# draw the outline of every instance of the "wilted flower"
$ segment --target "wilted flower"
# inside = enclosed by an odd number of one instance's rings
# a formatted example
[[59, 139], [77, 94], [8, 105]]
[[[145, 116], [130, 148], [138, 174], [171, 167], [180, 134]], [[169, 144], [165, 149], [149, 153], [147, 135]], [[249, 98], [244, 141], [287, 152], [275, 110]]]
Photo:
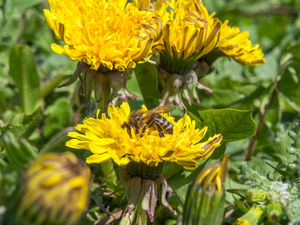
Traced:
[[68, 152], [63, 154], [47, 153], [39, 156], [29, 167], [25, 172], [22, 178], [16, 207], [17, 209], [17, 217], [20, 221], [15, 224], [51, 225], [49, 224], [64, 225], [70, 225], [75, 224], [87, 207], [88, 202], [89, 184], [90, 172], [83, 162], [78, 159], [73, 153]]
[[[198, 103], [199, 101], [196, 88], [210, 90], [199, 83], [198, 80], [212, 70], [212, 64], [218, 57], [223, 56], [231, 57], [243, 65], [257, 65], [265, 63], [262, 52], [258, 45], [252, 46], [251, 40], [248, 40], [249, 32], [240, 32], [239, 28], [235, 27], [232, 28], [228, 26], [228, 20], [223, 23], [217, 18], [214, 18], [215, 13], [209, 14], [200, 0], [194, 0], [190, 1], [180, 0], [163, 3], [162, 1], [156, 1], [155, 9], [161, 14], [164, 25], [162, 37], [157, 47], [160, 53], [160, 66], [162, 70], [162, 75], [165, 81], [165, 85], [164, 96], [161, 103], [163, 105], [168, 100], [170, 102], [175, 101], [181, 108], [185, 108], [182, 99], [182, 95], [187, 99], [189, 104], [191, 104], [190, 93]], [[188, 86], [189, 91], [184, 87]], [[166, 13], [167, 6], [169, 8]]]
[[229, 165], [229, 157], [227, 154], [222, 161], [217, 161], [202, 170], [198, 176], [190, 186], [187, 193], [186, 202], [184, 206], [183, 219], [183, 225], [197, 224], [200, 225], [217, 225], [222, 223], [224, 211], [225, 201], [225, 191], [223, 187], [227, 173]]
[[[115, 88], [124, 89], [127, 80], [126, 69], [135, 67], [136, 63], [144, 61], [144, 58], [149, 58], [152, 54], [152, 44], [160, 37], [161, 29], [161, 24], [156, 13], [151, 10], [141, 10], [125, 0], [112, 1], [100, 0], [99, 1], [89, 0], [78, 1], [72, 0], [68, 1], [64, 0], [49, 0], [50, 10], [44, 10], [44, 15], [49, 26], [54, 32], [57, 38], [65, 43], [64, 47], [53, 43], [51, 47], [55, 53], [68, 55], [71, 59], [80, 61], [77, 69], [72, 78], [65, 85], [72, 83], [82, 74], [82, 79], [85, 87], [85, 93], [89, 98], [93, 88], [100, 94], [98, 89], [108, 89], [108, 91], [102, 90], [102, 94], [106, 99], [106, 101], [111, 101], [111, 94], [117, 94], [117, 91], [111, 93]], [[115, 86], [115, 81], [122, 87]], [[96, 96], [96, 100], [99, 100], [99, 96]]]
[[[195, 128], [195, 121], [192, 121], [187, 114], [176, 123], [173, 117], [166, 113], [159, 114], [172, 124], [173, 128], [172, 134], [165, 133], [163, 138], [159, 131], [152, 126], [147, 126], [140, 132], [135, 132], [134, 128], [130, 129], [123, 125], [128, 123], [131, 114], [129, 104], [125, 102], [119, 107], [115, 108], [112, 104], [108, 110], [109, 118], [104, 114], [99, 118], [99, 110], [96, 118], [86, 118], [83, 123], [76, 126], [77, 132], [70, 132], [69, 135], [72, 139], [66, 143], [66, 146], [73, 148], [88, 150], [93, 154], [86, 159], [86, 163], [102, 163], [110, 159], [120, 166], [126, 166], [126, 170], [129, 177], [126, 184], [129, 201], [129, 212], [132, 212], [140, 200], [143, 202], [143, 209], [147, 211], [151, 221], [154, 219], [154, 211], [158, 194], [157, 193], [157, 186], [162, 185], [162, 203], [166, 206], [165, 196], [167, 187], [166, 181], [161, 176], [161, 171], [164, 162], [174, 162], [182, 166], [187, 169], [194, 169], [199, 161], [209, 157], [213, 152], [215, 148], [219, 146], [222, 138], [220, 134], [210, 137], [206, 142], [200, 142], [206, 132], [207, 126], [200, 130]], [[140, 112], [147, 112], [146, 106], [143, 106]], [[159, 180], [157, 184], [156, 178]], [[134, 191], [131, 189], [135, 187]]]

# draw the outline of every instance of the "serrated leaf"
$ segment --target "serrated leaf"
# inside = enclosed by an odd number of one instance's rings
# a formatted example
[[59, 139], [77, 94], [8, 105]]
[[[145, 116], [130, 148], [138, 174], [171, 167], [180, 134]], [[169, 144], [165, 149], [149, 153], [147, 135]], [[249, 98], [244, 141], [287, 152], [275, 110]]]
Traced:
[[26, 137], [27, 137], [35, 130], [42, 119], [43, 115], [43, 112], [41, 108], [38, 108], [36, 111], [29, 115], [24, 114], [17, 114], [10, 123], [6, 126], [2, 128], [3, 131], [8, 130], [10, 130], [14, 135], [17, 139], [23, 136]]
[[222, 134], [223, 138], [222, 142], [227, 142], [236, 141], [248, 138], [254, 136], [256, 129], [256, 125], [252, 117], [251, 111], [246, 110], [224, 109], [218, 109], [214, 110], [204, 110], [198, 111], [199, 115], [197, 123], [201, 126], [200, 127], [208, 126], [208, 130], [205, 138], [213, 136], [216, 134]]
[[10, 52], [9, 63], [10, 74], [13, 79], [18, 90], [18, 96], [21, 102], [23, 110], [26, 114], [32, 113], [37, 107], [39, 102], [40, 96], [39, 81], [39, 77], [37, 71], [34, 57], [29, 47], [25, 45], [15, 45]]

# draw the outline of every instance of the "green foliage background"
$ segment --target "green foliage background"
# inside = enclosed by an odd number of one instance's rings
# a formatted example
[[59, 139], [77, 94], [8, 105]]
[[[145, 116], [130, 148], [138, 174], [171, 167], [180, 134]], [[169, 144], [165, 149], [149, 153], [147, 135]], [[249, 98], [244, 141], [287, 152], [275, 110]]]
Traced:
[[[231, 155], [231, 167], [225, 188], [230, 190], [239, 189], [247, 190], [251, 187], [260, 187], [262, 178], [299, 185], [292, 179], [298, 178], [300, 162], [298, 160], [299, 153], [291, 154], [290, 149], [299, 150], [300, 132], [296, 125], [300, 123], [300, 0], [270, 0], [266, 1], [254, 0], [208, 0], [203, 2], [210, 12], [214, 11], [223, 22], [228, 18], [230, 26], [237, 26], [242, 30], [250, 32], [250, 39], [255, 43], [259, 43], [265, 54], [267, 64], [256, 67], [244, 67], [232, 60], [225, 58], [218, 59], [214, 66], [214, 71], [202, 79], [201, 83], [211, 88], [214, 92], [198, 91], [201, 103], [188, 107], [188, 111], [199, 127], [209, 125], [209, 135], [221, 132], [224, 136], [222, 150]], [[50, 48], [50, 43], [58, 42], [44, 20], [43, 9], [48, 7], [47, 1], [37, 0], [0, 0], [0, 134], [10, 131], [13, 135], [8, 137], [2, 136], [2, 141], [8, 145], [3, 144], [0, 150], [0, 209], [9, 202], [16, 187], [18, 176], [23, 168], [21, 160], [7, 154], [9, 148], [28, 151], [33, 158], [39, 152], [71, 150], [65, 147], [66, 134], [89, 113], [86, 104], [82, 102], [78, 82], [69, 87], [57, 88], [57, 86], [68, 79], [74, 72], [77, 64], [66, 56], [54, 54]], [[104, 209], [110, 204], [112, 212], [124, 201], [124, 192], [119, 188], [115, 169], [109, 162], [101, 166], [91, 166], [94, 173], [92, 199], [87, 218], [83, 219], [79, 224], [90, 224], [105, 217]], [[137, 67], [127, 84], [128, 90], [139, 96], [138, 101], [130, 102], [134, 110], [144, 103], [151, 107], [157, 105], [160, 96], [153, 96], [153, 90], [157, 89], [157, 82], [156, 72], [149, 63]], [[188, 184], [192, 181], [203, 166], [192, 172], [184, 171], [176, 165], [170, 165], [164, 169], [169, 183], [176, 192], [168, 201], [181, 212]], [[243, 213], [240, 203], [245, 200], [233, 190], [227, 197], [227, 202], [233, 208], [235, 213], [225, 219], [230, 224]], [[175, 224], [176, 220], [166, 209], [158, 208], [156, 224]], [[289, 211], [287, 206], [287, 218], [280, 223], [300, 224], [300, 218]], [[114, 195], [99, 194], [103, 189], [112, 191]], [[177, 107], [173, 114], [178, 117], [184, 115]], [[77, 157], [85, 158], [84, 152], [76, 151]], [[297, 193], [290, 204], [296, 204], [299, 198]], [[96, 105], [92, 105], [92, 113], [96, 111]], [[256, 121], [257, 127], [252, 123], [252, 117]], [[252, 157], [247, 163], [244, 158], [250, 159], [249, 151]], [[221, 156], [216, 154], [212, 157], [216, 159]], [[264, 189], [271, 189], [266, 183]], [[233, 120], [237, 126], [231, 126]], [[257, 132], [253, 138], [248, 139], [255, 134], [255, 128]], [[101, 183], [107, 178], [106, 184]], [[291, 174], [291, 179], [287, 174]]]

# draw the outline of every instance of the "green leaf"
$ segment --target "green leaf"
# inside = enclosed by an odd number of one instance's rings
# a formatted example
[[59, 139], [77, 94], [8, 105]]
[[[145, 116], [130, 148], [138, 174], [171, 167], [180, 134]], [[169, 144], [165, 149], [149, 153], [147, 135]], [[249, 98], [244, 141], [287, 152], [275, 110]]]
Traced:
[[244, 213], [246, 213], [248, 210], [243, 203], [243, 202], [238, 199], [233, 195], [234, 200], [238, 208]]
[[291, 174], [285, 171], [275, 167], [269, 163], [267, 161], [266, 163], [276, 171], [279, 173], [284, 177], [288, 177], [292, 179], [295, 179], [296, 182], [297, 178]]
[[221, 146], [217, 148], [218, 149], [214, 151], [210, 157], [210, 159], [216, 159], [220, 160], [222, 159], [224, 154], [226, 150], [226, 144], [222, 143], [224, 144], [221, 143]]
[[12, 49], [10, 53], [9, 62], [10, 75], [11, 75], [15, 83], [18, 90], [18, 96], [22, 104], [23, 111], [27, 114], [32, 113], [37, 107], [39, 102], [40, 96], [39, 81], [39, 77], [37, 71], [34, 57], [29, 47], [25, 45], [15, 45]]
[[233, 194], [236, 194], [243, 198], [246, 198], [247, 189], [227, 189], [226, 191]]
[[281, 118], [282, 111], [281, 106], [279, 100], [278, 93], [276, 93], [274, 97], [270, 103], [269, 108], [269, 110], [264, 119], [267, 125], [275, 130], [276, 130], [276, 126], [278, 126], [278, 124]]
[[38, 4], [42, 2], [44, 0], [12, 0], [13, 4], [13, 8], [14, 7], [21, 9], [28, 8]]
[[214, 110], [204, 110], [198, 111], [199, 117], [195, 123], [201, 127], [207, 126], [208, 128], [206, 138], [213, 136], [216, 134], [223, 134], [223, 142], [227, 142], [236, 141], [248, 138], [254, 136], [256, 129], [256, 125], [252, 117], [251, 111], [246, 110], [224, 109], [218, 109]]
[[23, 136], [27, 137], [35, 130], [42, 119], [43, 117], [43, 112], [41, 108], [38, 108], [35, 112], [29, 115], [21, 114], [17, 114], [10, 123], [6, 126], [2, 128], [1, 127], [2, 131], [10, 130], [14, 135], [17, 139]]
[[43, 133], [45, 137], [49, 137], [58, 132], [64, 129], [64, 127], [68, 126], [70, 123], [72, 119], [73, 113], [72, 108], [70, 104], [70, 100], [68, 98], [62, 97], [56, 100], [53, 104], [46, 109], [45, 113], [47, 116], [45, 123], [44, 133]]
[[0, 112], [5, 111], [7, 107], [6, 101], [5, 90], [1, 88], [3, 88], [1, 84], [0, 86], [1, 87], [0, 92]]
[[157, 105], [155, 101], [155, 97], [158, 89], [158, 76], [156, 66], [152, 64], [146, 63], [142, 64], [138, 64], [135, 69], [135, 72], [138, 83], [146, 105], [149, 109], [156, 107]]
[[41, 89], [40, 94], [41, 98], [43, 98], [50, 94], [61, 82], [62, 81], [68, 78], [70, 76], [66, 75], [58, 75], [56, 76], [45, 84]]
[[10, 131], [6, 131], [1, 137], [1, 140], [2, 144], [6, 151], [10, 164], [14, 167], [18, 169], [22, 169], [26, 167], [32, 160], [36, 158], [37, 154], [36, 153], [36, 149], [32, 146], [23, 138], [22, 138], [18, 140]]

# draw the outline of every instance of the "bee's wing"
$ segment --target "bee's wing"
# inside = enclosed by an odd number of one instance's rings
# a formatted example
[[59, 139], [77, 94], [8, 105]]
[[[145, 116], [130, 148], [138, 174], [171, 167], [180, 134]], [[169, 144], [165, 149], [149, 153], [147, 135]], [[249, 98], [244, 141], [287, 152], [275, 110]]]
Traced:
[[143, 119], [149, 117], [153, 114], [156, 113], [160, 113], [167, 112], [175, 108], [175, 106], [173, 105], [168, 105], [164, 106], [161, 106], [154, 108], [153, 109], [146, 112], [145, 113], [143, 116]]

